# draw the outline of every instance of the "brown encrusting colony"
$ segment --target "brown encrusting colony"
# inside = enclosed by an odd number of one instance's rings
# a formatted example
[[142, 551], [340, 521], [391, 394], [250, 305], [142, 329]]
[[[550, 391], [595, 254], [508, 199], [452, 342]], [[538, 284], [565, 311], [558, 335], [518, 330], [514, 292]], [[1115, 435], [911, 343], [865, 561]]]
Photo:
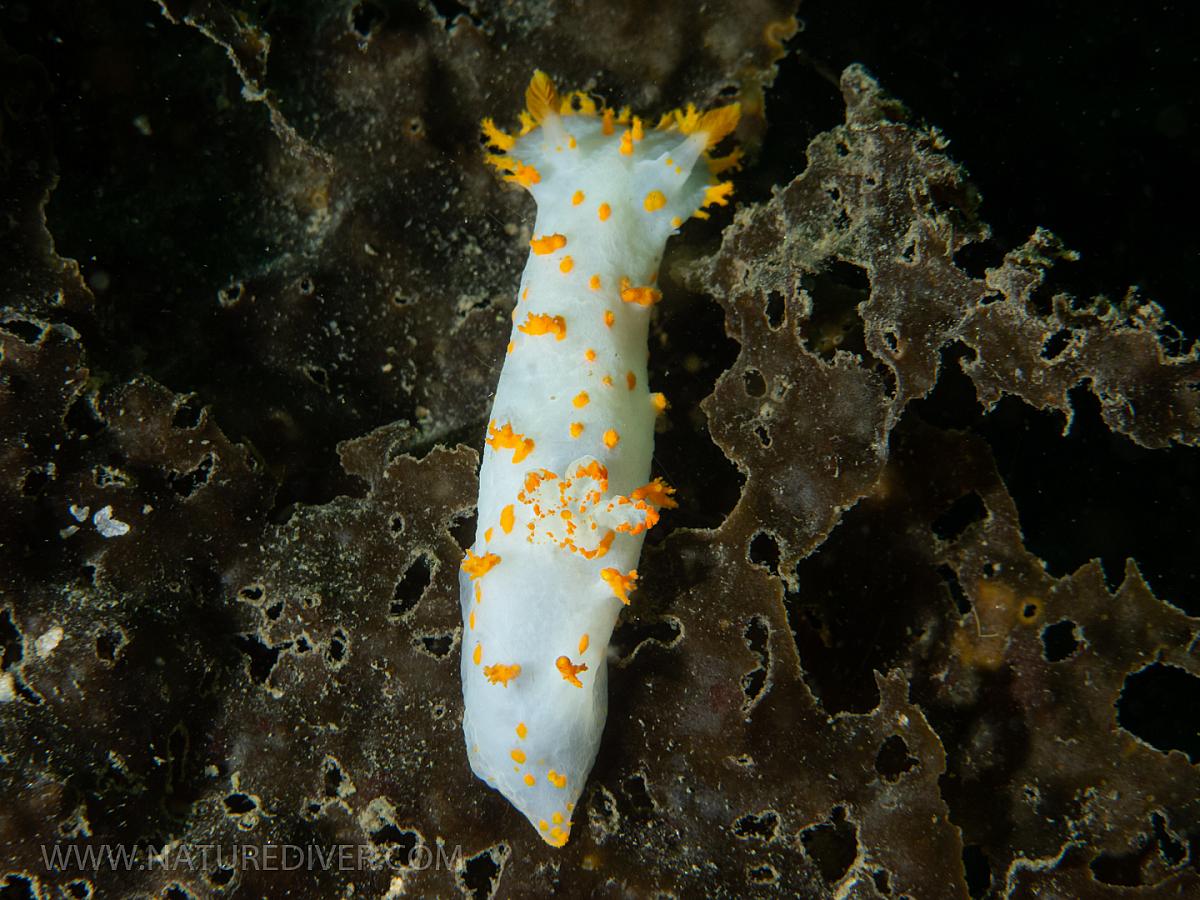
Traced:
[[[1200, 433], [1200, 358], [1176, 346], [1159, 307], [1132, 292], [1120, 301], [1047, 294], [1046, 278], [1071, 252], [1046, 230], [980, 266], [974, 253], [987, 236], [976, 197], [936, 129], [923, 125], [858, 65], [840, 73], [845, 122], [824, 124], [789, 171], [755, 168], [776, 116], [771, 84], [796, 22], [785, 0], [666, 4], [651, 18], [636, 4], [471, 3], [451, 22], [426, 3], [231, 4], [166, 0], [133, 13], [54, 4], [53, 43], [4, 22], [0, 160], [0, 888], [6, 896], [705, 896], [908, 897], [1187, 896], [1200, 892], [1197, 603], [1131, 558], [1054, 569], [1032, 547], [1044, 524], [1020, 505], [1021, 456], [1091, 435], [1123, 459], [1193, 472]], [[612, 646], [609, 724], [565, 848], [549, 848], [506, 801], [472, 779], [460, 737], [458, 568], [475, 535], [473, 508], [489, 403], [512, 324], [512, 289], [530, 241], [531, 205], [487, 169], [477, 120], [506, 110], [535, 66], [619, 104], [658, 109], [737, 95], [746, 157], [735, 200], [673, 240], [656, 281], [650, 382], [661, 396], [656, 464], [679, 505], [651, 531]], [[43, 861], [44, 847], [164, 852], [171, 863], [130, 870]], [[284, 846], [354, 853], [355, 865], [251, 866], [230, 849]], [[555, 663], [564, 681], [584, 678], [585, 635]], [[498, 426], [489, 438], [520, 454], [524, 443]], [[519, 674], [496, 668], [496, 691]]]

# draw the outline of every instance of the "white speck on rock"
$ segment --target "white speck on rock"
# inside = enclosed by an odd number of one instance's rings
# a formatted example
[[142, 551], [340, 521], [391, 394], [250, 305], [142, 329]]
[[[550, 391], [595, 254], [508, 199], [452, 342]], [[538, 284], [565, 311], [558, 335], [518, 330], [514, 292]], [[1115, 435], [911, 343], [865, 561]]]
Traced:
[[83, 522], [87, 520], [90, 510], [88, 506], [84, 506], [70, 505], [69, 510], [70, 514], [77, 520], [75, 521]]
[[112, 506], [108, 505], [97, 511], [93, 517], [93, 522], [97, 530], [103, 537], [108, 538], [122, 536], [130, 531], [130, 526], [126, 523], [114, 518], [112, 514]]
[[12, 674], [8, 672], [0, 673], [0, 702], [11, 702], [16, 698], [15, 683]]
[[35, 642], [35, 652], [39, 658], [44, 659], [48, 657], [58, 646], [61, 642], [64, 636], [64, 631], [61, 626], [55, 625], [37, 638]]

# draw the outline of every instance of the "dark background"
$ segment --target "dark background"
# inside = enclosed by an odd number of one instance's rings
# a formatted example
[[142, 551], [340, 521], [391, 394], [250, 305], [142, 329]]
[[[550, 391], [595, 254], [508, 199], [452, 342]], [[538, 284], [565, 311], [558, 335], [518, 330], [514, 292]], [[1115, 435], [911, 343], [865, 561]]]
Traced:
[[[1194, 302], [1194, 273], [1200, 263], [1200, 183], [1197, 179], [1200, 66], [1200, 21], [1194, 4], [1112, 2], [1077, 3], [821, 2], [809, 0], [799, 10], [806, 29], [792, 41], [799, 51], [785, 60], [773, 96], [809, 85], [813, 69], [834, 78], [850, 62], [862, 62], [889, 92], [907, 104], [917, 118], [938, 127], [951, 141], [948, 153], [966, 168], [985, 199], [980, 213], [994, 231], [993, 258], [1025, 241], [1036, 225], [1048, 227], [1083, 258], [1057, 274], [1061, 288], [1082, 296], [1103, 293], [1118, 299], [1131, 284], [1162, 307], [1191, 341], [1200, 335], [1200, 315]], [[771, 155], [801, 152], [809, 136], [799, 116], [823, 129], [841, 120], [843, 104], [831, 79], [826, 110], [800, 111], [782, 122], [769, 106]]]

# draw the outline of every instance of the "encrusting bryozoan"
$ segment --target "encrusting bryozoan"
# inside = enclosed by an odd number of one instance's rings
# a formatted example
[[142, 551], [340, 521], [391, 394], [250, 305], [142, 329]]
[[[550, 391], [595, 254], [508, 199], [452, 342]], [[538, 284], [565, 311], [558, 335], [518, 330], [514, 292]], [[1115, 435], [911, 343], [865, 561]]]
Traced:
[[657, 523], [660, 508], [675, 506], [670, 486], [650, 477], [655, 417], [667, 402], [647, 389], [647, 340], [650, 309], [662, 296], [654, 284], [666, 240], [690, 216], [706, 217], [704, 206], [727, 203], [733, 186], [717, 176], [737, 165], [739, 153], [713, 158], [708, 151], [734, 130], [740, 113], [736, 103], [699, 114], [693, 106], [666, 114], [652, 127], [629, 113], [599, 106], [583, 92], [560, 95], [544, 72], [536, 72], [527, 91], [519, 136], [511, 136], [485, 119], [483, 131], [494, 151], [487, 161], [534, 196], [538, 208], [531, 253], [520, 284], [509, 343], [488, 428], [481, 471], [476, 539], [462, 566], [464, 733], [472, 770], [516, 805], [549, 844], [561, 847], [569, 838], [572, 815], [597, 752], [606, 714], [607, 646], [622, 604], [629, 604], [645, 530]]

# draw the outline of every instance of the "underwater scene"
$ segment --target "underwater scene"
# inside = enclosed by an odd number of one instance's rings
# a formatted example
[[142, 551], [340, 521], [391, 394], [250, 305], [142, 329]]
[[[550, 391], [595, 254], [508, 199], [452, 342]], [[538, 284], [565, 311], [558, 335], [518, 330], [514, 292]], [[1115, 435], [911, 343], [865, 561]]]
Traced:
[[1188, 4], [886, 4], [877, 0], [664, 0], [3, 0], [0, 20], [0, 900], [259, 897], [985, 898], [1200, 897], [1200, 323], [1193, 277], [1200, 257], [1197, 17]]

